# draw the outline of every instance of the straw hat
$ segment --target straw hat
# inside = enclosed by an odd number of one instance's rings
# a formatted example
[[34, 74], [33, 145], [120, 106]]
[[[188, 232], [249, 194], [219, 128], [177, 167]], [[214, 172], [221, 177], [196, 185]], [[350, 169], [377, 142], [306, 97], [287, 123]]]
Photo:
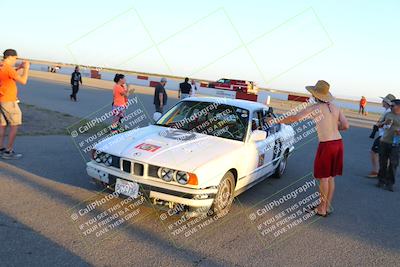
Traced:
[[329, 93], [330, 85], [326, 81], [320, 80], [315, 84], [317, 85], [313, 86], [306, 86], [305, 88], [316, 98], [320, 100], [325, 102], [329, 102], [333, 100], [334, 98], [330, 92]]
[[391, 105], [391, 102], [395, 99], [397, 98], [392, 94], [388, 94], [388, 95], [384, 97], [380, 97], [383, 101], [389, 105]]

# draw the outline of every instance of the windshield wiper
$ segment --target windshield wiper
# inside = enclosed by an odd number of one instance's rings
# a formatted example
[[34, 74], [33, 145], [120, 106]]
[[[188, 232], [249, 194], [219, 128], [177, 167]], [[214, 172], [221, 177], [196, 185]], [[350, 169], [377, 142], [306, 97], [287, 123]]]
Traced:
[[170, 125], [164, 124], [155, 123], [154, 125], [158, 126], [167, 127], [172, 127]]

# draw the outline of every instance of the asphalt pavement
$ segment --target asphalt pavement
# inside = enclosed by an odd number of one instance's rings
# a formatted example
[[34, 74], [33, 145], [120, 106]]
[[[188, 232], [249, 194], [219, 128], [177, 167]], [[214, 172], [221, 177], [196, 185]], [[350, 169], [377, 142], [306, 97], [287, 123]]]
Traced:
[[[345, 165], [344, 176], [336, 178], [336, 190], [332, 214], [325, 218], [313, 216], [292, 227], [289, 232], [280, 234], [276, 232], [260, 234], [260, 222], [279, 215], [279, 207], [273, 209], [254, 220], [251, 216], [258, 215], [267, 204], [291, 193], [297, 188], [312, 180], [310, 176], [317, 144], [314, 133], [298, 143], [294, 154], [290, 157], [287, 171], [282, 179], [269, 178], [237, 197], [230, 213], [223, 218], [202, 222], [195, 232], [185, 231], [184, 235], [171, 231], [171, 225], [181, 225], [180, 214], [163, 219], [164, 210], [155, 209], [146, 199], [137, 210], [137, 214], [101, 236], [85, 234], [87, 219], [98, 217], [106, 210], [106, 206], [100, 206], [81, 222], [73, 216], [86, 204], [110, 196], [111, 192], [91, 183], [85, 172], [85, 161], [71, 136], [23, 136], [17, 138], [16, 149], [25, 155], [18, 161], [0, 161], [0, 243], [0, 265], [5, 266], [86, 266], [90, 265], [105, 266], [325, 266], [398, 266], [400, 261], [400, 234], [398, 230], [400, 209], [400, 187], [395, 187], [395, 192], [386, 191], [375, 187], [376, 180], [364, 178], [369, 170], [369, 150], [371, 143], [368, 129], [352, 127], [343, 137], [345, 146]], [[111, 102], [111, 91], [107, 90], [83, 87], [79, 93], [79, 102], [69, 101], [69, 85], [32, 79], [28, 85], [20, 88], [20, 98], [22, 102], [84, 118], [97, 110], [107, 109]], [[151, 94], [137, 95], [149, 113], [153, 111]], [[112, 207], [123, 204], [124, 199], [114, 198], [106, 204]], [[292, 198], [288, 204], [299, 203]], [[170, 99], [171, 106], [177, 99]], [[309, 192], [316, 192], [316, 188], [311, 188]]]

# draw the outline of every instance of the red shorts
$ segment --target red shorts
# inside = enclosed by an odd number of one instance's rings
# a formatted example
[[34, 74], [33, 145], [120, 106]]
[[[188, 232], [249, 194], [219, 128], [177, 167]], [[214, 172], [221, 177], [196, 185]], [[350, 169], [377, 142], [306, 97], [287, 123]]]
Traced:
[[325, 178], [337, 176], [342, 175], [343, 165], [343, 144], [342, 139], [338, 139], [340, 140], [336, 140], [321, 142], [319, 144], [314, 163], [314, 178]]

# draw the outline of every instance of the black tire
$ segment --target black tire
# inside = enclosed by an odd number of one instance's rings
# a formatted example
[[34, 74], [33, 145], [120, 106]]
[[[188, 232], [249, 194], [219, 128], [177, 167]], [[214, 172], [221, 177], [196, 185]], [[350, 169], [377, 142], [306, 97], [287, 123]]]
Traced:
[[225, 174], [220, 183], [218, 186], [218, 191], [216, 195], [213, 203], [210, 209], [211, 214], [209, 215], [220, 215], [222, 216], [228, 213], [231, 207], [233, 200], [234, 197], [235, 181], [233, 173], [229, 171]]
[[281, 178], [283, 176], [287, 166], [288, 158], [288, 150], [286, 150], [283, 155], [282, 159], [281, 159], [276, 167], [275, 172], [273, 175], [273, 177], [277, 178]]

